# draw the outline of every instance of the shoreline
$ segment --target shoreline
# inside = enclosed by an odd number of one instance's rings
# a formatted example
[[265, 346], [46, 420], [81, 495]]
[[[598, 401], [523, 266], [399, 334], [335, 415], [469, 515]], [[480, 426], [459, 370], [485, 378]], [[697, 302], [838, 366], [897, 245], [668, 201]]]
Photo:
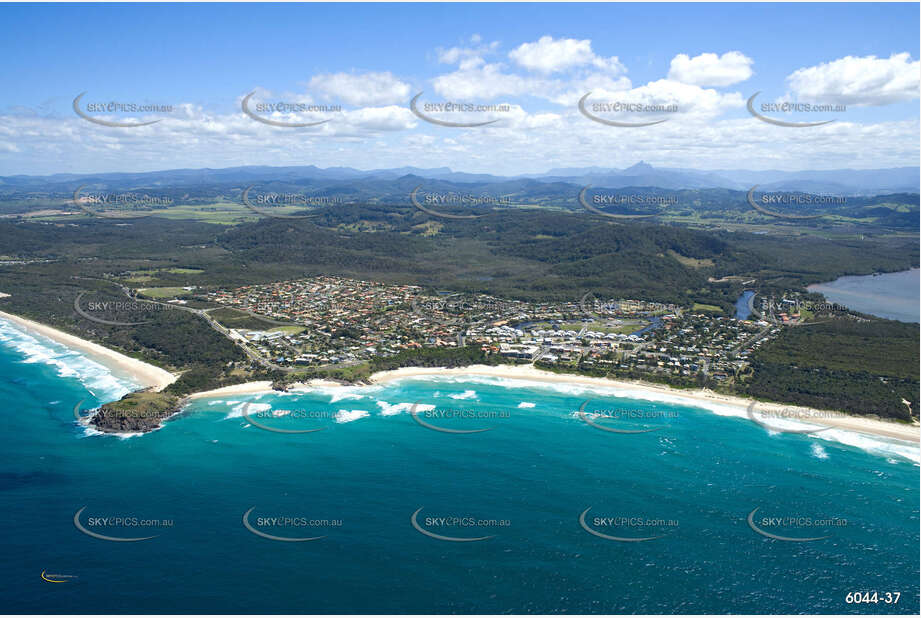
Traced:
[[[368, 385], [380, 385], [403, 379], [422, 377], [489, 377], [555, 384], [575, 385], [627, 391], [617, 395], [633, 398], [649, 398], [669, 402], [701, 406], [701, 404], [724, 406], [745, 412], [752, 403], [756, 403], [758, 414], [786, 414], [788, 419], [791, 412], [803, 415], [804, 420], [810, 416], [817, 418], [812, 424], [918, 444], [921, 439], [921, 426], [849, 415], [840, 412], [820, 410], [787, 404], [763, 402], [732, 395], [725, 395], [702, 389], [686, 390], [640, 382], [616, 380], [571, 374], [559, 374], [538, 369], [530, 365], [472, 365], [467, 367], [449, 368], [409, 367], [375, 373], [370, 376]], [[271, 389], [271, 381], [244, 383], [189, 395], [190, 400], [234, 395], [279, 393]], [[341, 387], [362, 385], [348, 385], [326, 380], [312, 380], [289, 385], [292, 391], [320, 387]], [[711, 412], [718, 413], [710, 408], [703, 406]]]
[[[431, 377], [477, 377], [500, 378], [551, 384], [573, 385], [627, 391], [616, 395], [630, 398], [649, 399], [682, 404], [723, 406], [744, 412], [754, 402], [759, 414], [778, 414], [782, 418], [806, 422], [809, 417], [816, 419], [812, 424], [918, 444], [921, 439], [921, 428], [917, 423], [907, 424], [775, 402], [759, 402], [739, 396], [719, 394], [705, 389], [678, 389], [650, 383], [549, 372], [530, 365], [472, 365], [454, 368], [434, 367], [407, 367], [374, 373], [370, 376], [367, 384], [344, 384], [337, 381], [317, 379], [289, 384], [287, 392], [317, 388], [335, 388], [380, 385], [403, 379]], [[0, 310], [0, 319], [5, 319], [31, 332], [83, 353], [111, 370], [128, 375], [143, 387], [159, 392], [176, 380], [177, 376], [165, 370], [49, 326]], [[183, 407], [193, 400], [239, 395], [275, 393], [271, 381], [254, 381], [193, 393], [183, 398]], [[790, 417], [790, 413], [800, 415], [801, 419]], [[719, 411], [704, 407], [715, 413]]]
[[304, 382], [295, 382], [288, 385], [288, 391], [280, 391], [273, 389], [271, 381], [257, 381], [235, 384], [210, 390], [193, 393], [184, 398], [188, 400], [247, 394], [260, 394], [288, 392], [320, 387], [321, 388], [336, 387], [357, 386], [330, 380], [318, 379], [314, 379]]
[[5, 319], [22, 328], [30, 334], [37, 334], [69, 348], [86, 354], [90, 359], [100, 363], [116, 373], [120, 373], [128, 376], [144, 388], [150, 388], [159, 392], [174, 382], [178, 376], [158, 367], [130, 357], [101, 345], [78, 337], [44, 324], [2, 311], [0, 311], [0, 319]]
[[734, 395], [725, 395], [702, 389], [679, 389], [637, 381], [617, 380], [572, 374], [559, 374], [538, 369], [531, 365], [499, 365], [495, 366], [473, 365], [461, 368], [402, 368], [373, 374], [370, 378], [371, 383], [382, 384], [401, 379], [417, 377], [474, 375], [550, 383], [588, 386], [630, 391], [623, 396], [630, 397], [637, 395], [655, 395], [667, 401], [717, 404], [745, 411], [752, 403], [756, 403], [758, 415], [774, 413], [779, 415], [790, 412], [801, 414], [805, 423], [808, 417], [818, 418], [812, 424], [873, 435], [879, 437], [892, 438], [917, 444], [921, 438], [921, 426], [861, 417], [834, 411], [820, 410], [797, 405], [758, 401]]

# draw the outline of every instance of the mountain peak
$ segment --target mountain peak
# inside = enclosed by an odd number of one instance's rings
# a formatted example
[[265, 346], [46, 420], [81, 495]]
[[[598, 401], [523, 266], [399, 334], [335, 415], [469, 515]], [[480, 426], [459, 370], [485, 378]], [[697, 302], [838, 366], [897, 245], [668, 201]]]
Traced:
[[632, 166], [625, 169], [623, 173], [649, 173], [654, 170], [653, 166], [641, 160], [641, 161], [637, 163]]

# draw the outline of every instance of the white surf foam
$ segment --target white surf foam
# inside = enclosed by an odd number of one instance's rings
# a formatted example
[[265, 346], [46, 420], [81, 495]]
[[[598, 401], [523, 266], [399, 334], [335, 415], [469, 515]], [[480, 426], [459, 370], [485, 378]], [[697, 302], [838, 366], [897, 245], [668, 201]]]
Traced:
[[815, 443], [811, 445], [811, 451], [813, 456], [819, 459], [825, 460], [829, 458], [827, 452], [821, 444]]
[[[415, 404], [410, 402], [391, 404], [385, 401], [379, 400], [375, 403], [381, 408], [381, 416], [390, 416], [399, 414], [405, 412], [410, 412]], [[416, 408], [417, 412], [433, 410], [436, 406], [429, 404], [425, 404], [419, 403]]]
[[367, 398], [363, 394], [341, 390], [334, 392], [331, 396], [330, 403], [335, 403], [344, 400], [361, 400]]
[[38, 334], [33, 334], [20, 329], [16, 324], [0, 318], [0, 345], [11, 348], [24, 357], [22, 362], [28, 364], [40, 363], [54, 368], [59, 377], [76, 379], [88, 390], [100, 399], [109, 400], [117, 400], [127, 393], [142, 387], [127, 376], [115, 376], [109, 368], [78, 351]]
[[335, 416], [335, 422], [340, 423], [346, 423], [370, 416], [369, 412], [362, 410], [348, 410], [342, 409], [337, 412]]
[[[692, 399], [676, 394], [662, 393], [632, 387], [573, 384], [540, 381], [523, 378], [474, 375], [444, 376], [439, 375], [407, 377], [392, 381], [396, 383], [403, 381], [420, 381], [457, 384], [480, 384], [498, 386], [511, 389], [518, 388], [538, 389], [555, 392], [565, 395], [590, 399], [594, 396], [605, 396], [666, 403], [705, 410], [721, 416], [749, 419], [747, 410], [742, 407], [699, 399]], [[835, 428], [812, 434], [802, 434], [810, 438], [835, 442], [855, 447], [875, 455], [886, 456], [896, 455], [916, 463], [921, 463], [921, 448], [915, 443], [865, 434], [854, 431]], [[770, 427], [786, 430], [819, 428], [815, 425], [790, 419], [779, 419], [771, 418], [763, 423], [769, 427], [761, 427], [771, 435], [785, 435], [781, 431], [771, 430]]]
[[252, 415], [260, 412], [264, 412], [271, 409], [271, 405], [266, 403], [241, 402], [233, 401], [228, 401], [227, 404], [233, 406], [230, 412], [224, 417], [225, 419], [238, 418], [242, 418], [244, 406], [249, 405], [247, 412], [248, 415]]

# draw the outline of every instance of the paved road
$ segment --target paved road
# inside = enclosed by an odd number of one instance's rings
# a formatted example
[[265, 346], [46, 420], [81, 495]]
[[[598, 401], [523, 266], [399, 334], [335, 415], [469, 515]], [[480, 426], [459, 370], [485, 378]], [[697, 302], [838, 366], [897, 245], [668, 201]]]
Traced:
[[[244, 351], [247, 357], [266, 368], [290, 373], [297, 368], [279, 366], [266, 359], [244, 342], [233, 337], [228, 329], [224, 327], [208, 314], [208, 310], [198, 309], [181, 305], [157, 301], [146, 298], [142, 301], [172, 309], [178, 309], [195, 315], [204, 319], [211, 328], [228, 338], [233, 343]], [[74, 278], [103, 281], [112, 284], [119, 288], [125, 296], [132, 300], [137, 301], [137, 297], [132, 295], [129, 288], [117, 282], [105, 279], [88, 277], [76, 277]]]

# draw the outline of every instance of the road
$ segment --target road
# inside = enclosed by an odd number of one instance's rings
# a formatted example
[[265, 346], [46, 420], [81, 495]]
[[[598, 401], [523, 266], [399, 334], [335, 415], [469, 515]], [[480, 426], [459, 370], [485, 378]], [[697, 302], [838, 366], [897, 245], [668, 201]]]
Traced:
[[[244, 352], [248, 358], [266, 368], [288, 373], [293, 372], [296, 368], [280, 366], [263, 357], [243, 341], [232, 336], [229, 330], [220, 324], [208, 314], [208, 310], [198, 309], [181, 305], [157, 301], [146, 298], [142, 301], [172, 309], [178, 309], [195, 315], [205, 320], [210, 327], [227, 338]], [[133, 295], [128, 287], [117, 282], [105, 279], [88, 277], [75, 277], [75, 279], [82, 279], [102, 281], [112, 284], [119, 288], [126, 297], [134, 301], [138, 301], [137, 297]]]

